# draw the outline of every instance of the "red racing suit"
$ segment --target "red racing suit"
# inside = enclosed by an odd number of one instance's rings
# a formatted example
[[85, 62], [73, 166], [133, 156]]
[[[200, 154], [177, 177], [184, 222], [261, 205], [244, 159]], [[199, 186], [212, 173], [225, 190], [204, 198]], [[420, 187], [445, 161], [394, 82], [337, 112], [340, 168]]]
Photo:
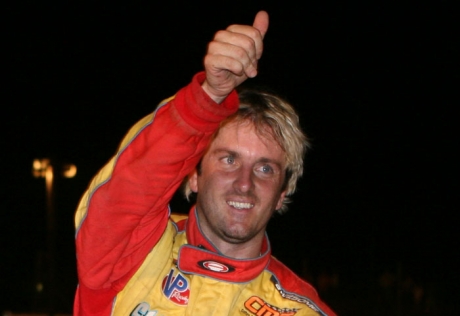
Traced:
[[168, 205], [173, 195], [184, 179], [196, 166], [220, 122], [238, 109], [238, 95], [234, 90], [221, 104], [217, 104], [201, 89], [205, 76], [202, 72], [195, 76], [190, 84], [182, 89], [173, 97], [161, 103], [155, 112], [141, 120], [131, 128], [123, 140], [116, 155], [105, 165], [93, 179], [81, 200], [75, 215], [77, 263], [79, 283], [76, 292], [74, 308], [74, 315], [124, 315], [147, 316], [174, 315], [281, 315], [335, 315], [333, 311], [321, 301], [316, 290], [272, 256], [268, 237], [264, 240], [260, 257], [252, 259], [232, 259], [221, 254], [201, 232], [196, 217], [195, 208], [191, 209], [189, 216], [172, 216]]

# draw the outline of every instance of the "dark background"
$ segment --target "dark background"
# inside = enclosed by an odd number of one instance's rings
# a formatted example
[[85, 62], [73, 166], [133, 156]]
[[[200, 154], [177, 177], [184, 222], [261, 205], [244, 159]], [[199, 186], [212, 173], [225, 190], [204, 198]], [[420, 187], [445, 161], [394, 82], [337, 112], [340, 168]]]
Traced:
[[[151, 2], [91, 3], [65, 1], [60, 4], [25, 1], [7, 5], [3, 11], [6, 23], [2, 52], [6, 51], [1, 122], [2, 173], [1, 210], [0, 310], [18, 312], [49, 312], [49, 288], [37, 293], [36, 284], [46, 279], [47, 246], [45, 182], [32, 176], [32, 160], [49, 156], [57, 170], [68, 161], [78, 166], [77, 176], [71, 180], [55, 176], [56, 261], [53, 312], [70, 313], [76, 284], [73, 212], [92, 175], [110, 158], [127, 129], [141, 117], [151, 112], [159, 101], [174, 94], [201, 68], [206, 46], [216, 31], [234, 23], [249, 24], [258, 10], [266, 9], [271, 17], [259, 74], [251, 83], [269, 87], [287, 98], [300, 111], [302, 124], [313, 144], [307, 156], [305, 172], [288, 213], [274, 218], [268, 227], [275, 255], [317, 287], [322, 297], [341, 315], [459, 315], [459, 237], [457, 219], [458, 205], [455, 200], [458, 140], [456, 108], [459, 103], [459, 23], [454, 1], [408, 2], [402, 1], [336, 2], [332, 1], [300, 2], [278, 1], [155, 3]], [[178, 196], [173, 204], [180, 206], [185, 203]]]

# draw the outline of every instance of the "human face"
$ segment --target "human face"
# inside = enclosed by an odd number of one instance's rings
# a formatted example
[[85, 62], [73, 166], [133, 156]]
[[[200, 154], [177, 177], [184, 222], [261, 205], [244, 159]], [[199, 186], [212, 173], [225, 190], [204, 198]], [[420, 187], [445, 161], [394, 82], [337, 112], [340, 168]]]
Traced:
[[[220, 251], [227, 255], [235, 257], [248, 256], [254, 251], [255, 256], [259, 254], [266, 227], [274, 211], [281, 207], [286, 192], [283, 189], [286, 162], [285, 153], [275, 140], [268, 133], [265, 137], [258, 135], [252, 123], [246, 122], [231, 122], [222, 127], [217, 136], [212, 142], [202, 159], [200, 172], [195, 171], [189, 179], [190, 188], [197, 193], [197, 210], [201, 229]], [[238, 250], [246, 251], [244, 255]]]

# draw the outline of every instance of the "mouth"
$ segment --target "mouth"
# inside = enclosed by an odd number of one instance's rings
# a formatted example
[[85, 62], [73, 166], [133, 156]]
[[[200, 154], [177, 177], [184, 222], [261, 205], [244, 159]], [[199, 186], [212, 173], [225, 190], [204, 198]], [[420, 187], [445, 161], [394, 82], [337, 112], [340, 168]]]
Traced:
[[245, 202], [229, 201], [227, 201], [227, 203], [228, 205], [233, 207], [237, 209], [249, 209], [255, 206], [253, 205], [255, 204]]

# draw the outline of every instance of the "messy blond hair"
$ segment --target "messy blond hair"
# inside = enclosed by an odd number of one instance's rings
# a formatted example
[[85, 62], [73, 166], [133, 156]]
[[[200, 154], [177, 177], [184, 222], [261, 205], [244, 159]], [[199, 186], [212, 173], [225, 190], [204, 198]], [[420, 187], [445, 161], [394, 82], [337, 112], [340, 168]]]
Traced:
[[[237, 112], [221, 122], [220, 128], [231, 122], [244, 122], [249, 121], [255, 126], [257, 133], [262, 136], [270, 136], [274, 138], [286, 154], [286, 175], [283, 190], [286, 190], [286, 196], [278, 213], [284, 213], [287, 209], [287, 204], [290, 203], [290, 196], [295, 192], [298, 179], [303, 175], [303, 161], [307, 148], [310, 146], [307, 138], [300, 127], [299, 118], [292, 105], [282, 98], [270, 92], [251, 89], [241, 89], [238, 93], [240, 104]], [[192, 193], [187, 180], [184, 184], [184, 192], [187, 199], [189, 200]], [[217, 130], [213, 139], [217, 136], [220, 130]], [[197, 166], [199, 172], [200, 165]]]

